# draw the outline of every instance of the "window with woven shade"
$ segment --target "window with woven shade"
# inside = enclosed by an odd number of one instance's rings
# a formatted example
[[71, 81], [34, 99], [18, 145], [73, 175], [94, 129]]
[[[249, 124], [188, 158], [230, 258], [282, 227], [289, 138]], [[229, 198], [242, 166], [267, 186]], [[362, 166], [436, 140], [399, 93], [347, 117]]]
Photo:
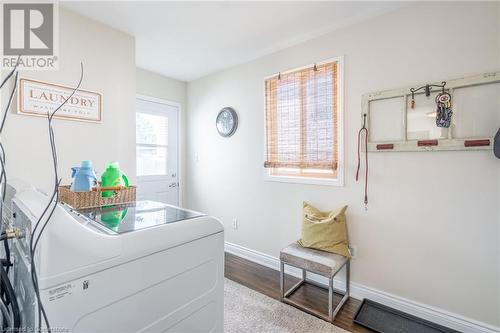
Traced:
[[269, 175], [277, 176], [330, 179], [337, 179], [339, 175], [341, 130], [340, 114], [341, 104], [340, 74], [341, 67], [338, 60], [335, 60], [273, 75], [265, 80], [266, 116], [266, 159], [264, 166], [269, 169]]

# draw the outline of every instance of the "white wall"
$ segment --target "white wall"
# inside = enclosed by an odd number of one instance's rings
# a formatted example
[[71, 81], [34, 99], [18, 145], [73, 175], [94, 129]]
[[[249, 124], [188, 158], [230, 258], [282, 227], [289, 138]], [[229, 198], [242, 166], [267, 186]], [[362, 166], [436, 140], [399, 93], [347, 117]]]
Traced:
[[151, 72], [143, 69], [137, 68], [136, 73], [136, 84], [137, 93], [148, 96], [164, 99], [170, 101], [180, 103], [184, 108], [186, 104], [187, 86], [186, 82], [180, 81]]
[[[370, 153], [369, 210], [365, 211], [363, 205], [363, 184], [354, 182], [356, 159], [356, 138], [360, 123], [361, 94], [368, 92], [476, 74], [500, 69], [499, 3], [418, 3], [417, 4], [341, 30], [222, 72], [188, 83], [187, 185], [188, 207], [220, 217], [226, 226], [226, 240], [277, 257], [281, 248], [300, 237], [301, 203], [306, 200], [326, 210], [348, 204], [348, 219], [351, 243], [359, 249], [352, 268], [352, 281], [500, 327], [500, 162], [490, 152]], [[264, 122], [264, 76], [340, 55], [345, 55], [346, 112], [345, 127], [345, 145], [346, 187], [333, 187], [266, 182], [263, 178]], [[214, 123], [217, 112], [224, 106], [234, 106], [240, 117], [239, 129], [232, 138], [222, 138], [217, 134]], [[230, 223], [233, 217], [238, 217], [239, 229], [233, 230]]]
[[[63, 184], [68, 184], [70, 180], [70, 167], [80, 164], [81, 160], [88, 159], [92, 160], [96, 169], [101, 172], [108, 161], [119, 161], [122, 169], [135, 184], [135, 117], [134, 113], [136, 71], [135, 62], [135, 42], [133, 37], [78, 15], [63, 8], [59, 8], [60, 20], [60, 38], [59, 71], [33, 71], [19, 72], [22, 76], [70, 86], [75, 86], [80, 76], [80, 61], [84, 62], [84, 78], [81, 88], [99, 92], [103, 95], [103, 124], [86, 123], [64, 120], [54, 120], [54, 126], [58, 151], [60, 176], [64, 178]], [[7, 170], [9, 179], [22, 178], [48, 192], [53, 182], [53, 174], [46, 119], [16, 114], [16, 104], [9, 114], [2, 139], [6, 148], [7, 160]], [[2, 91], [2, 106], [7, 102], [7, 88]]]
[[180, 142], [179, 165], [181, 178], [180, 185], [182, 188], [182, 202], [186, 203], [186, 198], [185, 183], [184, 179], [186, 174], [185, 163], [185, 145], [186, 133], [185, 129], [186, 119], [187, 90], [187, 86], [186, 82], [181, 81], [166, 77], [143, 69], [137, 68], [136, 72], [137, 94], [163, 99], [169, 101], [181, 104], [180, 123], [181, 128], [179, 129], [180, 137]]

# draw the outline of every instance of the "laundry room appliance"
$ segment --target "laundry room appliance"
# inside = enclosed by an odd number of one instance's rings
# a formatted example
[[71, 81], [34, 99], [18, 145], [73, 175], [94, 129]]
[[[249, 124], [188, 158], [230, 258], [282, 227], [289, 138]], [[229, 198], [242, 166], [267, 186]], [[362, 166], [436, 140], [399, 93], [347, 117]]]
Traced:
[[[62, 203], [58, 204], [52, 217], [43, 233], [35, 254], [35, 259], [40, 293], [51, 327], [77, 332], [223, 332], [223, 291], [224, 239], [223, 226], [217, 219], [197, 212], [151, 201], [139, 201], [134, 203], [104, 207], [76, 210]], [[14, 240], [11, 247], [14, 263], [11, 277], [21, 307], [23, 327], [37, 327], [38, 313], [30, 271], [29, 241], [33, 227], [49, 199], [45, 194], [32, 187], [17, 184], [9, 187], [11, 206], [14, 215], [13, 224], [26, 232], [25, 239]]]

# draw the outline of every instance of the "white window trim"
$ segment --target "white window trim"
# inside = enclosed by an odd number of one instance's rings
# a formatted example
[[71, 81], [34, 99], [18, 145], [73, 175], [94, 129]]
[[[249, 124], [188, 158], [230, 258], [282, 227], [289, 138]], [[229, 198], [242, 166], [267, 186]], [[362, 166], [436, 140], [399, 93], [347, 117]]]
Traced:
[[[344, 168], [345, 164], [344, 157], [344, 101], [345, 97], [344, 82], [344, 56], [340, 56], [338, 57], [332, 58], [316, 63], [316, 65], [332, 62], [337, 62], [338, 66], [339, 79], [338, 86], [339, 107], [338, 114], [338, 122], [339, 126], [338, 147], [339, 160], [336, 179], [329, 179], [309, 177], [275, 175], [271, 175], [271, 169], [264, 168], [264, 180], [266, 181], [301, 184], [318, 185], [344, 187]], [[267, 157], [266, 153], [267, 147], [267, 143], [266, 130], [264, 130], [264, 161]], [[312, 64], [298, 68], [295, 68], [287, 71], [283, 71], [280, 73], [285, 73], [315, 66]], [[264, 129], [266, 129], [266, 121], [265, 112], [266, 102], [264, 97]], [[268, 76], [265, 79], [275, 76], [276, 74]]]

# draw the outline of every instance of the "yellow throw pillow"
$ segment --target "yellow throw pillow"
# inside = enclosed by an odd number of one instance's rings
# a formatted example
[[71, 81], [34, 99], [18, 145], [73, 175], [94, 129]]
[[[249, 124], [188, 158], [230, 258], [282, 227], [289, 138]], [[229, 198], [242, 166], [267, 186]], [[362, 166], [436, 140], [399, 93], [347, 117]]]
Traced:
[[350, 258], [351, 256], [348, 247], [348, 238], [345, 212], [348, 206], [344, 206], [336, 210], [328, 212], [322, 212], [304, 201], [303, 208], [302, 238], [297, 242], [301, 246], [338, 254]]

